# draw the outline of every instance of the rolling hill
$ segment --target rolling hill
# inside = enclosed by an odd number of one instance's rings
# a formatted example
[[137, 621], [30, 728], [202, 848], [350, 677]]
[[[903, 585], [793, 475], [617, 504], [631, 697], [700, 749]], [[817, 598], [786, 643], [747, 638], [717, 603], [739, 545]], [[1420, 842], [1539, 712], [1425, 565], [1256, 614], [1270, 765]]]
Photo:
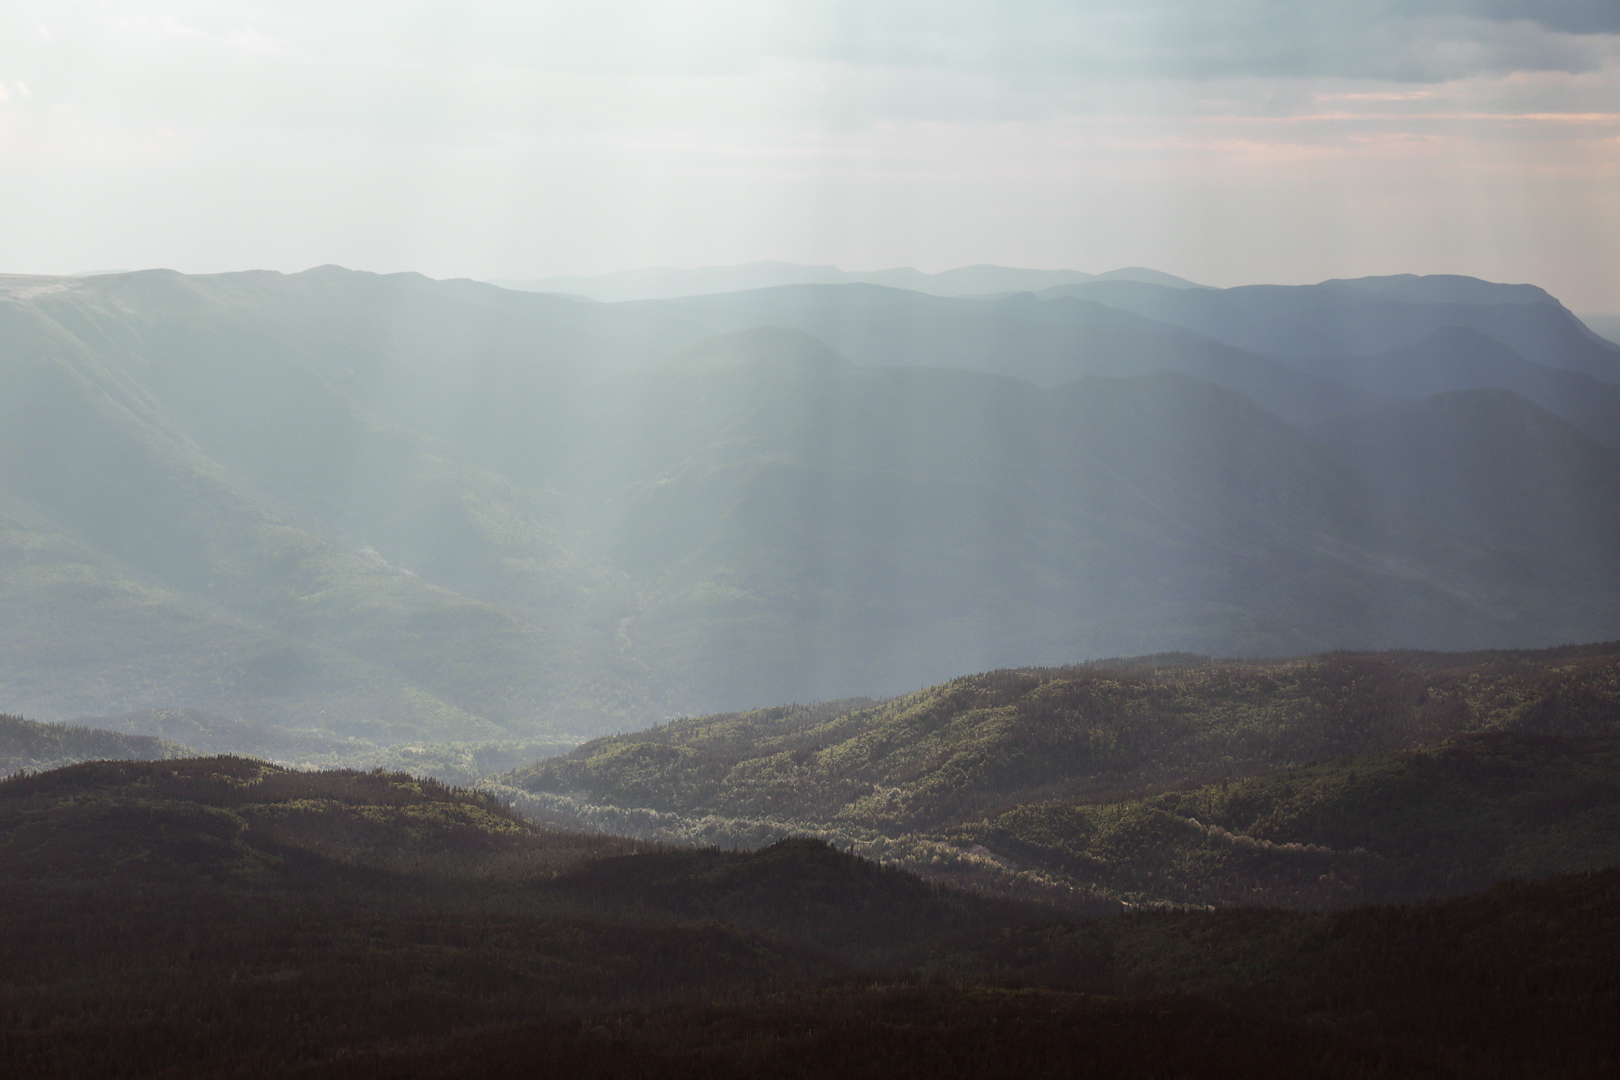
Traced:
[[1063, 903], [1091, 904], [1100, 896], [1142, 902], [1326, 905], [1415, 898], [1477, 889], [1515, 874], [1598, 868], [1620, 859], [1613, 829], [1619, 800], [1614, 753], [1620, 730], [1620, 653], [1611, 645], [1527, 653], [1437, 654], [1333, 654], [1283, 662], [1217, 662], [1195, 657], [1155, 657], [1053, 669], [1006, 670], [966, 677], [883, 703], [833, 703], [682, 720], [647, 732], [601, 739], [489, 782], [489, 787], [548, 819], [656, 839], [751, 846], [795, 832], [822, 836], [943, 880]]

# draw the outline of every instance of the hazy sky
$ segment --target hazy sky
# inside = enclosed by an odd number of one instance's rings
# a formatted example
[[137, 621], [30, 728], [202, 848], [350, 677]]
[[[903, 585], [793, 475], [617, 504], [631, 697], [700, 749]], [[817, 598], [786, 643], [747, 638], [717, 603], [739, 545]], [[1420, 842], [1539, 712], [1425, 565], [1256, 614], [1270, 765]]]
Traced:
[[1093, 2], [772, 2], [288, 0], [6, 1], [0, 25], [0, 271], [55, 272], [162, 265], [195, 272], [264, 267], [291, 271], [322, 263], [453, 276], [523, 278], [654, 265], [695, 266], [775, 259], [869, 269], [907, 264], [931, 271], [977, 262], [1099, 271], [1135, 263], [1220, 285], [1392, 272], [1456, 272], [1546, 285], [1578, 311], [1620, 311], [1620, 0], [1097, 0]]

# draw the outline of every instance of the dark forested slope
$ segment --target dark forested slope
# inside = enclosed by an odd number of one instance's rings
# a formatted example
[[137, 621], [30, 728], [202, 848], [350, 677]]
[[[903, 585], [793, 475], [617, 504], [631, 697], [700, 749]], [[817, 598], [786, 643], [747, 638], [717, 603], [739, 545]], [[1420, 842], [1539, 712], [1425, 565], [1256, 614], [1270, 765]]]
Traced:
[[492, 799], [391, 773], [297, 773], [243, 758], [96, 763], [0, 782], [0, 898], [8, 915], [0, 926], [0, 1071], [33, 1077], [480, 1076], [547, 1066], [583, 1076], [904, 1075], [995, 1076], [1017, 1067], [1071, 1076], [1078, 1062], [1100, 1076], [1538, 1077], [1604, 1075], [1615, 1065], [1615, 871], [1523, 882], [1440, 904], [1307, 914], [1241, 909], [1216, 912], [1148, 911], [1093, 920], [949, 891], [805, 839], [752, 852], [654, 850], [627, 840], [554, 832], [520, 820]]

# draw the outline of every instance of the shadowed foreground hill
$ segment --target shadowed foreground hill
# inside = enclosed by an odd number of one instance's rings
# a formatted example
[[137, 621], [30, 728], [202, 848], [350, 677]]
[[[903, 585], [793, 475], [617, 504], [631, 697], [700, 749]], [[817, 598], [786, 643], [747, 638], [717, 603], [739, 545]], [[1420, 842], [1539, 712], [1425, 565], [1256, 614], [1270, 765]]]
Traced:
[[803, 993], [785, 993], [720, 1004], [616, 1014], [583, 1024], [536, 1025], [466, 1037], [416, 1051], [364, 1057], [301, 1073], [306, 1077], [382, 1080], [429, 1080], [520, 1075], [538, 1059], [568, 1077], [744, 1078], [753, 1077], [931, 1080], [938, 1078], [1064, 1077], [1128, 1080], [1173, 1076], [1190, 1080], [1254, 1080], [1273, 1077], [1369, 1078], [1388, 1077], [1436, 1078], [1454, 1075], [1426, 1054], [1181, 997], [1118, 1000], [1051, 990], [1016, 990], [925, 984], [838, 985]]
[[559, 1068], [571, 1076], [1003, 1076], [1008, 1074], [1115, 1077], [1556, 1077], [1609, 1075], [1620, 1061], [1614, 972], [1620, 935], [1617, 870], [1517, 884], [1442, 904], [1305, 915], [1278, 911], [1144, 912], [1093, 920], [954, 892], [803, 839], [751, 853], [652, 850], [628, 840], [557, 833], [520, 820], [491, 798], [383, 772], [297, 773], [243, 758], [95, 763], [0, 782], [0, 962], [0, 1073], [36, 1077], [474, 1077]]
[[804, 840], [759, 853], [659, 853], [631, 840], [556, 832], [524, 821], [490, 797], [395, 773], [297, 772], [250, 759], [205, 758], [162, 762], [94, 762], [0, 782], [0, 902], [8, 913], [0, 937], [7, 986], [0, 998], [0, 1070], [27, 1075], [105, 1075], [185, 1062], [225, 1072], [246, 1059], [277, 1069], [352, 1047], [529, 1018], [830, 977], [866, 967], [882, 971], [921, 965], [945, 940], [979, 938], [1039, 916], [1035, 909], [953, 893]]
[[987, 888], [1054, 896], [1108, 894], [1136, 901], [1332, 904], [1466, 891], [1513, 874], [1601, 866], [1617, 852], [1607, 830], [1619, 799], [1613, 741], [1620, 733], [1620, 650], [1611, 644], [1528, 652], [1333, 654], [1275, 663], [1168, 657], [971, 675], [884, 703], [834, 703], [683, 720], [650, 731], [602, 739], [503, 778], [498, 789], [554, 819], [657, 838], [751, 846], [794, 831], [825, 836], [931, 875]]

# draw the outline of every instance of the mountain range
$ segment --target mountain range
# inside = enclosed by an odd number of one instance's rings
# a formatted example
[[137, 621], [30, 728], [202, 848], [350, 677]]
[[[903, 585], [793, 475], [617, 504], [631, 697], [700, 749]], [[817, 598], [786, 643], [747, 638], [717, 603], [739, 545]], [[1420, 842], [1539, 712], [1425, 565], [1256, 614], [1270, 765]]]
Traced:
[[0, 278], [0, 585], [9, 615], [0, 639], [0, 690], [10, 710], [313, 764], [381, 760], [376, 754], [512, 754], [668, 718], [776, 702], [897, 694], [968, 671], [1174, 649], [1229, 656], [1295, 655], [1334, 648], [1532, 647], [1619, 637], [1620, 348], [1593, 334], [1542, 290], [1459, 278], [1389, 278], [1217, 291], [1131, 272], [1051, 283], [970, 268], [944, 284], [976, 295], [951, 297], [856, 280], [608, 303], [324, 266], [304, 273]]
[[1036, 290], [1068, 284], [1102, 280], [1140, 281], [1180, 288], [1199, 288], [1194, 282], [1155, 270], [1132, 266], [1097, 275], [1071, 270], [1034, 270], [981, 264], [930, 274], [909, 267], [867, 272], [847, 272], [832, 266], [813, 266], [767, 261], [740, 265], [692, 269], [652, 268], [617, 272], [590, 277], [568, 276], [537, 280], [493, 279], [492, 284], [520, 291], [557, 293], [608, 302], [745, 291], [783, 285], [872, 284], [943, 296], [986, 294]]

